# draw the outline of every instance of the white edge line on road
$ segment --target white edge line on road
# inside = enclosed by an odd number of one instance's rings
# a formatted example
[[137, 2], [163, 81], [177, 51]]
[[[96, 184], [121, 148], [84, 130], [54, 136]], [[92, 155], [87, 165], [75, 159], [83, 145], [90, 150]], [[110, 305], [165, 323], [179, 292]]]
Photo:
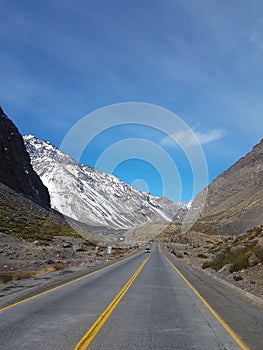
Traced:
[[180, 271], [170, 260], [162, 251], [162, 254], [164, 257], [173, 268], [179, 275], [190, 288], [196, 295], [199, 299], [206, 307], [210, 312], [227, 332], [242, 350], [249, 350], [248, 348], [239, 338], [234, 332], [225, 322], [219, 315], [210, 305], [200, 294], [192, 285], [188, 280]]

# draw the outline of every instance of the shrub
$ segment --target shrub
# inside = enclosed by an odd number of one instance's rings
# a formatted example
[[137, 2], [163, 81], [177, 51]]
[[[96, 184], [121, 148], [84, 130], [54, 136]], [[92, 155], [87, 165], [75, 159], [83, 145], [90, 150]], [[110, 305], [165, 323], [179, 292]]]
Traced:
[[229, 270], [231, 272], [238, 271], [240, 270], [248, 267], [248, 259], [250, 255], [248, 249], [242, 250], [244, 251], [240, 251], [234, 252], [236, 253], [231, 252], [229, 247], [227, 247], [213, 258], [212, 260], [211, 267], [215, 270], [217, 271], [227, 264], [231, 264]]
[[243, 280], [243, 277], [239, 275], [234, 275], [233, 279], [236, 281], [240, 281]]
[[205, 269], [211, 267], [211, 261], [206, 261], [202, 264], [201, 268], [202, 266], [202, 269]]
[[229, 270], [230, 272], [239, 271], [248, 267], [249, 266], [248, 261], [248, 259], [251, 254], [248, 250], [246, 251], [244, 251], [238, 252], [238, 254], [231, 256], [231, 261], [232, 265], [231, 265]]
[[212, 268], [217, 271], [221, 269], [224, 266], [229, 263], [229, 248], [228, 248], [224, 250], [219, 252], [219, 253], [214, 256], [211, 262], [211, 268]]
[[255, 255], [259, 258], [257, 259], [260, 259], [260, 261], [263, 261], [263, 247], [259, 246], [256, 246], [254, 250]]

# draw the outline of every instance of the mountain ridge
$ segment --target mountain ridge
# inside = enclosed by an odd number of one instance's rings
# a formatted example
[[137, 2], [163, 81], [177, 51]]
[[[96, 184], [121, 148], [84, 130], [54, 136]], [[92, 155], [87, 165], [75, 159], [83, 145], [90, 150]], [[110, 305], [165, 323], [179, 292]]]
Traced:
[[201, 192], [197, 195], [192, 204], [193, 211], [199, 207], [206, 193], [206, 199], [203, 212], [192, 229], [206, 233], [211, 232], [220, 234], [224, 233], [237, 235], [263, 223], [263, 138], [253, 149], [218, 176]]
[[66, 215], [80, 221], [90, 224], [94, 223], [111, 226], [117, 228], [123, 228], [127, 229], [138, 225], [142, 225], [148, 222], [162, 220], [171, 220], [180, 216], [184, 215], [187, 210], [187, 204], [175, 204], [168, 199], [163, 197], [155, 197], [149, 194], [141, 192], [112, 175], [100, 171], [86, 164], [80, 164], [70, 157], [62, 152], [49, 142], [37, 139], [34, 135], [25, 135], [24, 140], [27, 150], [30, 155], [33, 167], [50, 191], [52, 207]]

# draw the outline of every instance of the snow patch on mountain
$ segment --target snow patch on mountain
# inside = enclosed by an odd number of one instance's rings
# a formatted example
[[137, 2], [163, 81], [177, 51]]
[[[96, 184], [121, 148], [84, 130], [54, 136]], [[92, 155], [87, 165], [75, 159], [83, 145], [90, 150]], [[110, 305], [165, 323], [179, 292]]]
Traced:
[[37, 172], [45, 186], [49, 189], [51, 200], [51, 207], [72, 218], [88, 224], [107, 225], [116, 228], [128, 228], [144, 224], [148, 222], [155, 222], [164, 220], [170, 221], [185, 214], [188, 209], [187, 204], [177, 204], [164, 197], [155, 197], [147, 193], [142, 192], [123, 182], [114, 176], [100, 171], [88, 165], [84, 165], [80, 164], [48, 142], [38, 139], [32, 135], [25, 135], [24, 141], [34, 169]]

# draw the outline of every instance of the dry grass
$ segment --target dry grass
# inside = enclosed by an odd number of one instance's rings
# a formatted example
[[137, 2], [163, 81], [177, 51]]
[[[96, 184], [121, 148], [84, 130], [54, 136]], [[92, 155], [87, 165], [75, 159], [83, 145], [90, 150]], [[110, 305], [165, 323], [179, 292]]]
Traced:
[[15, 282], [22, 279], [34, 277], [42, 275], [48, 273], [60, 270], [64, 267], [62, 263], [56, 263], [54, 264], [46, 267], [41, 269], [42, 270], [28, 271], [5, 271], [0, 272], [0, 285], [2, 285], [8, 282], [14, 283]]

